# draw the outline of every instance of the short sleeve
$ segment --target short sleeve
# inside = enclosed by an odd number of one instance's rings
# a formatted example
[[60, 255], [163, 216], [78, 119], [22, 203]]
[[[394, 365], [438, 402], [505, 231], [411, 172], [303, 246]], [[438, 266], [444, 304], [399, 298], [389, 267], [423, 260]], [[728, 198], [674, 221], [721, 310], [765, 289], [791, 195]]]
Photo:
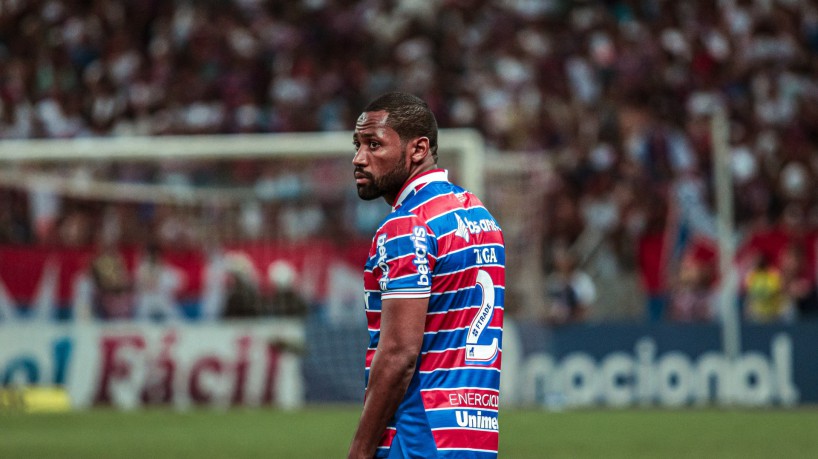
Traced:
[[415, 215], [397, 217], [388, 220], [377, 232], [373, 241], [373, 250], [376, 257], [373, 274], [378, 283], [382, 299], [395, 298], [426, 298], [430, 296], [434, 268], [437, 256], [437, 239], [426, 224]]

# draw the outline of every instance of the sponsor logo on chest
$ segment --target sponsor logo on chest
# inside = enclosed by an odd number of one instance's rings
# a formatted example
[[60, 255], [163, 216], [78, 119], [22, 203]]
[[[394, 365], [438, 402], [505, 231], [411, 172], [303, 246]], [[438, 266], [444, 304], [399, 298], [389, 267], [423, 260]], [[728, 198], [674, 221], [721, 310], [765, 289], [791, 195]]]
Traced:
[[481, 219], [476, 221], [472, 221], [465, 217], [461, 218], [459, 215], [455, 214], [457, 222], [457, 230], [455, 231], [455, 235], [460, 237], [469, 243], [471, 234], [478, 234], [482, 232], [492, 232], [501, 230], [495, 221], [491, 219]]

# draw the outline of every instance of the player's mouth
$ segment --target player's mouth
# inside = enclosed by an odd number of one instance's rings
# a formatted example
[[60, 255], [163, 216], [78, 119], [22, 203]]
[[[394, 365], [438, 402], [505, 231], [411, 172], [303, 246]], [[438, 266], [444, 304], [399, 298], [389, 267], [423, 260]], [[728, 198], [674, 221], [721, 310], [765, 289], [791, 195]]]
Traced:
[[356, 171], [354, 175], [357, 184], [361, 185], [371, 181], [371, 176], [361, 171]]

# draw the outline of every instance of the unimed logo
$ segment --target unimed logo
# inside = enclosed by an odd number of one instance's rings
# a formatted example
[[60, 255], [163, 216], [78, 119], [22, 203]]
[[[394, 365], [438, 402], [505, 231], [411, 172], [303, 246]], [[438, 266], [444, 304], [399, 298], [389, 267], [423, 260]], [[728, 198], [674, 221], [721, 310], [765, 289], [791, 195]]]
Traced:
[[463, 427], [492, 430], [498, 430], [498, 421], [496, 414], [493, 416], [483, 416], [482, 411], [478, 411], [474, 414], [470, 414], [470, 411], [460, 410], [455, 411], [458, 426]]
[[722, 352], [708, 351], [695, 358], [681, 351], [670, 351], [657, 356], [657, 347], [653, 338], [645, 337], [636, 342], [633, 354], [621, 351], [611, 352], [598, 361], [585, 352], [570, 353], [557, 362], [549, 354], [539, 353], [529, 356], [524, 363], [524, 375], [521, 387], [523, 400], [529, 403], [548, 403], [549, 399], [557, 396], [565, 405], [577, 407], [601, 404], [612, 406], [646, 405], [679, 406], [712, 402], [753, 406], [763, 406], [777, 404], [788, 406], [798, 402], [799, 392], [793, 381], [792, 339], [785, 333], [774, 336], [770, 344], [770, 357], [754, 351], [744, 353], [731, 362]]

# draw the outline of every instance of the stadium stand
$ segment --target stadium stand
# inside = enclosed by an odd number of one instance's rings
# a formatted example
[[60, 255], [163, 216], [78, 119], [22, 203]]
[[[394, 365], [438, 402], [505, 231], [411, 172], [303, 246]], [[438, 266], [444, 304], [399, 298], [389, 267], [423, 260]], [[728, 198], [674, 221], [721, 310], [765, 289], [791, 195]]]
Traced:
[[[605, 2], [444, 0], [340, 0], [187, 2], [146, 1], [132, 2], [43, 0], [0, 3], [0, 139], [71, 138], [102, 136], [349, 130], [363, 102], [396, 86], [429, 100], [443, 127], [477, 127], [500, 160], [518, 153], [553, 167], [530, 193], [539, 197], [543, 255], [536, 267], [550, 274], [552, 249], [570, 246], [602, 292], [590, 316], [599, 320], [648, 318], [706, 322], [713, 318], [715, 236], [709, 119], [716, 105], [728, 111], [738, 237], [742, 241], [738, 264], [748, 294], [765, 294], [753, 286], [755, 268], [772, 264], [782, 300], [781, 313], [750, 314], [756, 320], [788, 320], [816, 315], [816, 249], [818, 218], [818, 6], [807, 0], [739, 0], [675, 2], [656, 0], [610, 0]], [[47, 196], [0, 184], [0, 244], [7, 248], [84, 247], [96, 242], [93, 229], [112, 214], [97, 206], [56, 205]], [[238, 186], [257, 183], [255, 166], [235, 163], [230, 174], [216, 164], [208, 170], [191, 170], [172, 162], [154, 167], [85, 171], [103, 178], [150, 183]], [[146, 244], [168, 236], [171, 244], [202, 244], [181, 216], [160, 209], [151, 227], [158, 233], [146, 237], [138, 209], [114, 209], [110, 212], [131, 216], [120, 221], [121, 243]], [[289, 206], [290, 217], [314, 232], [332, 216], [329, 199], [316, 207]], [[297, 197], [300, 181], [277, 170], [269, 184], [275, 191]], [[339, 237], [355, 238], [369, 231], [353, 227]], [[305, 237], [285, 229], [276, 238]]]

